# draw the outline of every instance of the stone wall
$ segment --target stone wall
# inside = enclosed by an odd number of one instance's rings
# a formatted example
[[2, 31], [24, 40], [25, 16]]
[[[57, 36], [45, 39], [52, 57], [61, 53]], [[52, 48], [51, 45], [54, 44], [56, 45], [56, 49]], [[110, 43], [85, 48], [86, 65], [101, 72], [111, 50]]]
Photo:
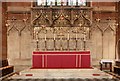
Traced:
[[0, 59], [2, 59], [2, 3], [0, 1]]
[[[31, 32], [32, 34], [30, 27], [28, 23], [30, 23], [29, 21], [26, 26], [26, 23], [21, 20], [18, 20], [13, 23], [13, 21], [9, 21], [8, 20], [9, 24], [13, 24], [9, 26], [8, 29], [7, 33], [8, 35], [7, 34], [8, 40], [7, 39], [8, 45], [8, 58], [11, 64], [14, 65], [31, 65], [31, 63], [32, 53], [34, 49], [32, 48], [34, 48], [32, 35]], [[13, 25], [14, 23], [14, 27]]]
[[7, 6], [5, 2], [2, 2], [2, 59], [7, 59], [7, 29], [6, 25], [7, 15], [6, 10], [7, 12]]
[[93, 65], [97, 65], [101, 59], [110, 59], [114, 60], [116, 56], [116, 43], [115, 45], [116, 37], [116, 29], [115, 22], [114, 20], [110, 21], [103, 20], [105, 21], [102, 21], [94, 23], [92, 28], [91, 35], [91, 43], [90, 50], [91, 48], [92, 61]]
[[0, 2], [0, 59], [7, 59], [7, 36], [6, 34], [7, 32], [6, 33], [7, 29], [5, 26], [6, 16], [7, 18], [6, 11], [6, 7], [7, 9], [6, 3], [2, 2]]
[[[27, 16], [25, 13], [26, 12], [21, 10], [23, 9], [17, 9], [24, 13], [20, 14], [22, 13], [19, 14], [19, 11], [14, 10], [15, 14], [13, 12], [11, 15], [11, 10], [13, 9], [9, 7], [9, 10], [10, 14], [8, 14], [8, 23], [11, 23], [9, 27], [8, 25], [7, 33], [8, 35], [7, 34], [8, 49], [7, 53], [8, 57], [9, 60], [11, 65], [32, 65], [32, 53], [36, 48], [37, 47], [36, 40], [33, 39], [33, 29], [31, 25], [30, 26], [31, 21], [30, 12]], [[91, 14], [93, 15], [93, 23], [91, 28], [90, 29], [90, 37], [86, 44], [87, 50], [90, 50], [91, 52], [91, 57], [92, 65], [98, 65], [100, 59], [112, 59], [114, 60], [116, 56], [116, 30], [115, 26], [114, 13], [108, 12], [106, 13], [104, 13], [101, 15], [97, 13], [95, 14], [96, 13]], [[44, 37], [45, 38], [44, 30], [43, 29], [40, 33], [39, 31], [39, 38], [40, 38], [44, 38], [42, 40], [40, 39], [39, 40], [39, 46], [40, 50], [43, 50], [44, 48], [45, 42]], [[47, 48], [53, 49], [51, 50], [54, 51], [53, 40], [47, 40]], [[82, 41], [78, 41], [78, 45], [77, 43], [79, 49], [77, 50], [83, 50], [82, 43], [83, 45]], [[27, 10], [24, 2], [20, 4], [18, 3], [16, 4], [17, 8], [23, 5], [27, 12]], [[76, 43], [77, 42], [70, 40], [71, 44], [70, 43], [71, 48], [76, 44]], [[47, 35], [47, 37], [54, 38], [52, 33], [51, 35], [50, 33], [50, 31]], [[63, 47], [66, 48], [67, 40], [63, 41]], [[101, 20], [100, 22], [96, 22], [95, 19], [99, 18], [97, 17], [101, 18]], [[8, 6], [12, 6], [15, 7], [14, 3], [9, 3]], [[110, 3], [110, 5], [107, 3], [105, 3], [109, 5], [109, 6], [116, 6], [112, 3]], [[98, 6], [98, 4], [98, 3], [93, 3], [93, 6]], [[112, 20], [105, 20], [108, 19], [108, 16], [110, 16]], [[58, 45], [59, 47], [59, 42], [62, 42], [58, 40], [56, 45]], [[29, 19], [26, 21], [28, 22], [23, 21], [28, 17]], [[27, 4], [27, 9], [30, 5], [31, 4]], [[72, 36], [73, 34], [71, 31], [70, 35]], [[82, 34], [78, 34], [79, 37], [80, 36]], [[103, 6], [106, 6], [104, 3]], [[99, 5], [103, 5], [101, 4], [99, 4]], [[67, 38], [67, 37], [68, 36], [64, 37]], [[10, 19], [12, 18], [13, 20]], [[104, 10], [103, 12], [105, 12]], [[74, 35], [73, 37], [75, 37]], [[109, 15], [110, 14], [112, 15]], [[49, 31], [49, 28], [48, 29]]]
[[[28, 21], [28, 24], [25, 24], [25, 22], [18, 20], [20, 21], [15, 21], [14, 26], [13, 25], [9, 26], [8, 31], [8, 36], [7, 34], [8, 40], [7, 39], [8, 45], [8, 57], [12, 65], [31, 65], [32, 56], [32, 52], [36, 49], [37, 46], [36, 41], [34, 38], [33, 40], [32, 29]], [[105, 20], [100, 22], [92, 21], [94, 22], [92, 25], [90, 33], [90, 37], [86, 43], [86, 50], [90, 50], [91, 51], [91, 55], [92, 65], [98, 65], [100, 59], [110, 59], [114, 60], [115, 58], [115, 40], [116, 36], [115, 21], [112, 20], [110, 21]], [[45, 36], [44, 31], [43, 29], [40, 33], [39, 31], [39, 44], [38, 42], [39, 50], [41, 51], [68, 51], [67, 44], [67, 40], [60, 39], [56, 39], [56, 47], [60, 49], [60, 50], [54, 50], [54, 40], [52, 40], [46, 39], [47, 49], [45, 50]], [[83, 43], [82, 39], [78, 39], [77, 42], [77, 48], [79, 48], [75, 51], [80, 51], [84, 50]], [[69, 42], [70, 49], [68, 50], [70, 51], [74, 51], [74, 49], [76, 46], [76, 39], [75, 41], [71, 39]], [[47, 38], [51, 38], [54, 39], [54, 35], [49, 30], [48, 33], [46, 35]], [[74, 33], [70, 32], [70, 37], [71, 37], [75, 38], [76, 36]], [[78, 38], [81, 38], [82, 33], [79, 33], [78, 36]], [[62, 38], [66, 38], [67, 39], [67, 33], [66, 35], [62, 37]], [[62, 41], [62, 49], [61, 49], [61, 45], [59, 45]], [[61, 38], [61, 37], [60, 37], [56, 35], [56, 38]], [[11, 22], [10, 20], [9, 23], [13, 24], [12, 20]]]

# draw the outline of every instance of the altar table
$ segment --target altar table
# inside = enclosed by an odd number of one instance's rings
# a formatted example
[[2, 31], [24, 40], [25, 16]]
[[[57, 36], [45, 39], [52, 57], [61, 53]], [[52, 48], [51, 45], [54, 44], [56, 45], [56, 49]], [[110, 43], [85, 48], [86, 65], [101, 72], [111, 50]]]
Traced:
[[48, 51], [50, 52], [46, 51], [48, 52], [33, 52], [32, 59], [32, 68], [91, 68], [91, 64], [89, 63], [91, 63], [90, 56], [90, 51], [86, 51], [72, 52], [71, 51], [65, 52], [54, 52]]

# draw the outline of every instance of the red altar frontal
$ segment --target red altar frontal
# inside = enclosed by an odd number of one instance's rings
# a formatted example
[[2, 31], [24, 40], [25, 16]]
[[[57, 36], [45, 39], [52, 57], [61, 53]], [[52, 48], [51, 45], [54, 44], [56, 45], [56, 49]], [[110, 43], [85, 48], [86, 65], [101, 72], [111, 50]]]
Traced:
[[78, 52], [33, 52], [32, 59], [32, 68], [91, 68], [91, 64], [89, 63], [91, 63], [90, 56], [90, 51], [82, 51]]

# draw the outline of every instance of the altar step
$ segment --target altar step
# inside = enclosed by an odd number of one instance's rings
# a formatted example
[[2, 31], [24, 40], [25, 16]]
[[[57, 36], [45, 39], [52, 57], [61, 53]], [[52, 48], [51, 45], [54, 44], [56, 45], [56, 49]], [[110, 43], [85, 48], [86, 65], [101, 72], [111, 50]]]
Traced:
[[11, 79], [68, 79], [72, 78], [77, 79], [77, 78], [86, 79], [86, 78], [91, 79], [95, 78], [99, 79], [106, 78], [112, 79], [114, 77], [112, 76], [111, 75], [99, 70], [96, 68], [93, 69], [27, 69], [22, 71], [17, 75], [12, 76]]
[[113, 72], [106, 72], [109, 74], [115, 77], [116, 78], [120, 79], [120, 75], [116, 74]]
[[106, 78], [101, 79], [93, 78], [95, 79], [91, 79], [85, 78], [87, 79], [82, 79], [78, 78], [78, 79], [71, 78], [69, 79], [13, 79], [1, 80], [4, 81], [120, 81], [120, 80], [115, 78], [113, 79], [107, 79], [109, 78], [105, 79]]

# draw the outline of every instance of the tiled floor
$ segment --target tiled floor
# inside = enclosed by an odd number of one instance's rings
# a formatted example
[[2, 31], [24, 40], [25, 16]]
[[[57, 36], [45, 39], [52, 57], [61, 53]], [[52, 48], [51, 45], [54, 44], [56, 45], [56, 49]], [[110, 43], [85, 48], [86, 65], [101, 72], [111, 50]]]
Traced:
[[18, 66], [14, 66], [14, 72], [19, 72], [29, 68], [31, 68], [31, 66], [25, 65], [16, 65]]
[[25, 79], [30, 78], [36, 78], [45, 79], [46, 78], [48, 79], [51, 78], [49, 79], [54, 78], [66, 78], [64, 79], [69, 78], [84, 78], [82, 79], [87, 78], [110, 78], [114, 77], [104, 72], [99, 70], [96, 68], [92, 69], [28, 69], [21, 71], [19, 75], [15, 75], [10, 78], [16, 79], [23, 78]]

